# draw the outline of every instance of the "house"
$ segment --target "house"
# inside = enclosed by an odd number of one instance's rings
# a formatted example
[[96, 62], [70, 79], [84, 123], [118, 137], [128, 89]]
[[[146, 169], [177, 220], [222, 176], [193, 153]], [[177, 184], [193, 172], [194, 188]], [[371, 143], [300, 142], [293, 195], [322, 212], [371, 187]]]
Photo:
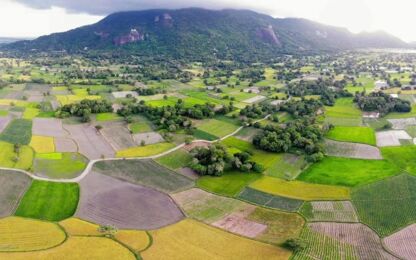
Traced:
[[389, 95], [393, 98], [398, 98], [398, 94], [391, 94]]
[[214, 86], [206, 86], [206, 90], [212, 91], [216, 89], [216, 87]]
[[366, 118], [375, 119], [379, 118], [380, 114], [379, 112], [363, 112], [363, 118]]
[[260, 93], [260, 91], [258, 87], [250, 87], [243, 90], [243, 91], [247, 93], [251, 93], [258, 94]]
[[148, 87], [148, 86], [141, 82], [135, 82], [134, 86], [137, 88], [147, 89]]
[[389, 87], [388, 83], [385, 81], [381, 80], [377, 80], [375, 83], [375, 90], [378, 91], [376, 90], [381, 90], [381, 89]]
[[287, 100], [274, 100], [269, 103], [274, 106], [278, 106], [283, 104], [287, 102]]

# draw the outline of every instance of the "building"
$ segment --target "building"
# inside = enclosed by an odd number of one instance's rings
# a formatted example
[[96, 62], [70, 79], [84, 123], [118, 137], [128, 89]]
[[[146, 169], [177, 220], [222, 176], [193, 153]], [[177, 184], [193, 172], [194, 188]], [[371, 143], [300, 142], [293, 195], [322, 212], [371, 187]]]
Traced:
[[379, 90], [389, 87], [388, 83], [385, 81], [379, 80], [375, 82], [375, 90]]
[[251, 93], [258, 94], [260, 93], [260, 91], [258, 87], [250, 87], [243, 90], [243, 91], [247, 93]]

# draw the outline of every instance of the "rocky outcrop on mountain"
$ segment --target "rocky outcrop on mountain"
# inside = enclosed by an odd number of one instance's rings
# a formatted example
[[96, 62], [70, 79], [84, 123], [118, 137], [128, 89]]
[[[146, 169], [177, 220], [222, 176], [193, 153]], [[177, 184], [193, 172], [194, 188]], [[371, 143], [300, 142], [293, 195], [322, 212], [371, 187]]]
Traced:
[[114, 44], [118, 46], [124, 45], [126, 44], [136, 42], [145, 40], [144, 39], [144, 35], [140, 33], [137, 29], [131, 29], [130, 33], [126, 35], [121, 36], [114, 39]]
[[258, 37], [264, 41], [268, 43], [273, 44], [279, 46], [281, 46], [281, 44], [273, 29], [272, 25], [270, 25], [267, 27], [258, 29], [257, 34]]

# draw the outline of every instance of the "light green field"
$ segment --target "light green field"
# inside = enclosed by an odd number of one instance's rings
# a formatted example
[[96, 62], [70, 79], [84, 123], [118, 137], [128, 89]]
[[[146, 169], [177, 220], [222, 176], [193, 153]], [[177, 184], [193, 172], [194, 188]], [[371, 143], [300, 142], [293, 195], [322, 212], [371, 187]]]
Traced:
[[332, 157], [326, 157], [321, 161], [312, 165], [301, 174], [298, 179], [307, 182], [321, 184], [347, 186], [356, 186], [371, 183], [400, 173], [400, 168], [386, 160], [368, 160]]
[[157, 159], [155, 160], [159, 163], [168, 168], [173, 169], [178, 169], [182, 167], [186, 167], [191, 161], [192, 160], [192, 156], [186, 151], [182, 149], [178, 149], [180, 150], [175, 151]]
[[384, 159], [388, 161], [392, 164], [396, 165], [402, 170], [413, 175], [416, 175], [416, 146], [402, 146], [398, 147], [385, 147], [381, 148], [382, 155]]
[[327, 133], [327, 138], [334, 140], [346, 142], [359, 143], [367, 144], [375, 146], [376, 145], [376, 141], [375, 132], [372, 128], [368, 127], [349, 127], [337, 126], [333, 129]]
[[96, 115], [96, 120], [99, 122], [111, 121], [120, 120], [121, 118], [121, 117], [114, 113], [101, 113]]
[[29, 170], [32, 165], [34, 153], [31, 147], [25, 146], [21, 146], [18, 154], [15, 152], [13, 144], [8, 143], [0, 141], [0, 166], [7, 168], [16, 168], [25, 170]]
[[394, 119], [407, 118], [416, 117], [416, 104], [413, 104], [412, 106], [412, 110], [410, 112], [406, 113], [400, 113], [396, 112], [390, 113], [385, 116], [386, 119]]
[[220, 120], [222, 121], [215, 119], [206, 119], [199, 122], [198, 121], [197, 127], [198, 129], [215, 136], [219, 137], [223, 137], [229, 134], [230, 134], [239, 128], [239, 126]]
[[360, 83], [363, 85], [361, 86], [358, 85], [354, 87], [351, 83], [347, 85], [345, 89], [349, 92], [353, 94], [358, 91], [359, 92], [366, 91], [366, 93], [372, 92], [371, 91], [375, 88], [374, 81], [372, 78], [364, 77], [366, 76], [362, 76], [356, 79], [357, 84], [358, 83]]
[[34, 171], [37, 175], [44, 176], [55, 179], [70, 179], [75, 177], [79, 175], [85, 168], [87, 164], [88, 160], [83, 156], [77, 153], [51, 153], [49, 154], [40, 154], [35, 157]]
[[140, 157], [144, 157], [156, 155], [169, 150], [175, 147], [175, 145], [171, 143], [160, 143], [156, 144], [148, 145], [144, 146], [140, 146], [118, 151], [116, 155], [119, 158]]
[[341, 98], [337, 99], [334, 106], [333, 107], [329, 107], [329, 106], [325, 107], [326, 111], [326, 115], [329, 117], [342, 118], [354, 119], [361, 118], [362, 114], [362, 113], [356, 106], [353, 102], [353, 98]]

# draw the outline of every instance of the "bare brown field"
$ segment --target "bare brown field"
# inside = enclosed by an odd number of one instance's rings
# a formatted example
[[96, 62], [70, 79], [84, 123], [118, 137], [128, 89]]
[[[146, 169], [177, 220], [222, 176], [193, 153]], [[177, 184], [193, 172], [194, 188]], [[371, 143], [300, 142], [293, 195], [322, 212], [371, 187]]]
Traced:
[[32, 181], [30, 177], [24, 174], [19, 172], [11, 171], [0, 170], [0, 217], [4, 217], [12, 215], [17, 207], [20, 200], [23, 196], [26, 191], [29, 187]]
[[10, 116], [6, 116], [4, 117], [0, 117], [0, 133], [5, 129], [11, 120]]
[[141, 144], [143, 141], [146, 145], [151, 144], [159, 143], [164, 141], [163, 137], [158, 133], [156, 132], [149, 132], [145, 133], [142, 133], [134, 134], [133, 137], [134, 140], [137, 145], [141, 145]]
[[188, 151], [188, 152], [192, 150], [193, 148], [198, 147], [207, 147], [211, 144], [210, 143], [202, 141], [200, 142], [195, 142], [188, 145], [184, 146], [184, 149]]
[[62, 124], [62, 120], [58, 119], [44, 118], [34, 118], [33, 120], [32, 133], [34, 135], [42, 136], [59, 137], [64, 137], [68, 134], [64, 131]]
[[54, 140], [55, 148], [56, 152], [77, 152], [78, 150], [77, 143], [76, 145], [75, 141], [69, 138], [55, 138]]
[[136, 144], [133, 139], [132, 135], [130, 133], [129, 129], [125, 126], [124, 122], [107, 122], [100, 124], [104, 127], [100, 130], [100, 132], [108, 143], [117, 151], [126, 149], [132, 147], [136, 146]]
[[394, 253], [398, 256], [404, 259], [416, 259], [416, 224], [413, 224], [389, 236], [384, 239], [384, 243], [388, 249]]
[[184, 217], [181, 211], [169, 196], [153, 189], [138, 185], [135, 185], [112, 178], [98, 173], [93, 172], [81, 181], [81, 194], [80, 201], [76, 216], [89, 221], [103, 225], [113, 225], [121, 229], [132, 229], [147, 230], [156, 229], [180, 221]]
[[325, 140], [326, 154], [331, 156], [351, 158], [364, 159], [370, 159], [381, 160], [382, 156], [380, 150], [376, 147], [368, 145], [355, 143], [340, 142], [331, 140]]

